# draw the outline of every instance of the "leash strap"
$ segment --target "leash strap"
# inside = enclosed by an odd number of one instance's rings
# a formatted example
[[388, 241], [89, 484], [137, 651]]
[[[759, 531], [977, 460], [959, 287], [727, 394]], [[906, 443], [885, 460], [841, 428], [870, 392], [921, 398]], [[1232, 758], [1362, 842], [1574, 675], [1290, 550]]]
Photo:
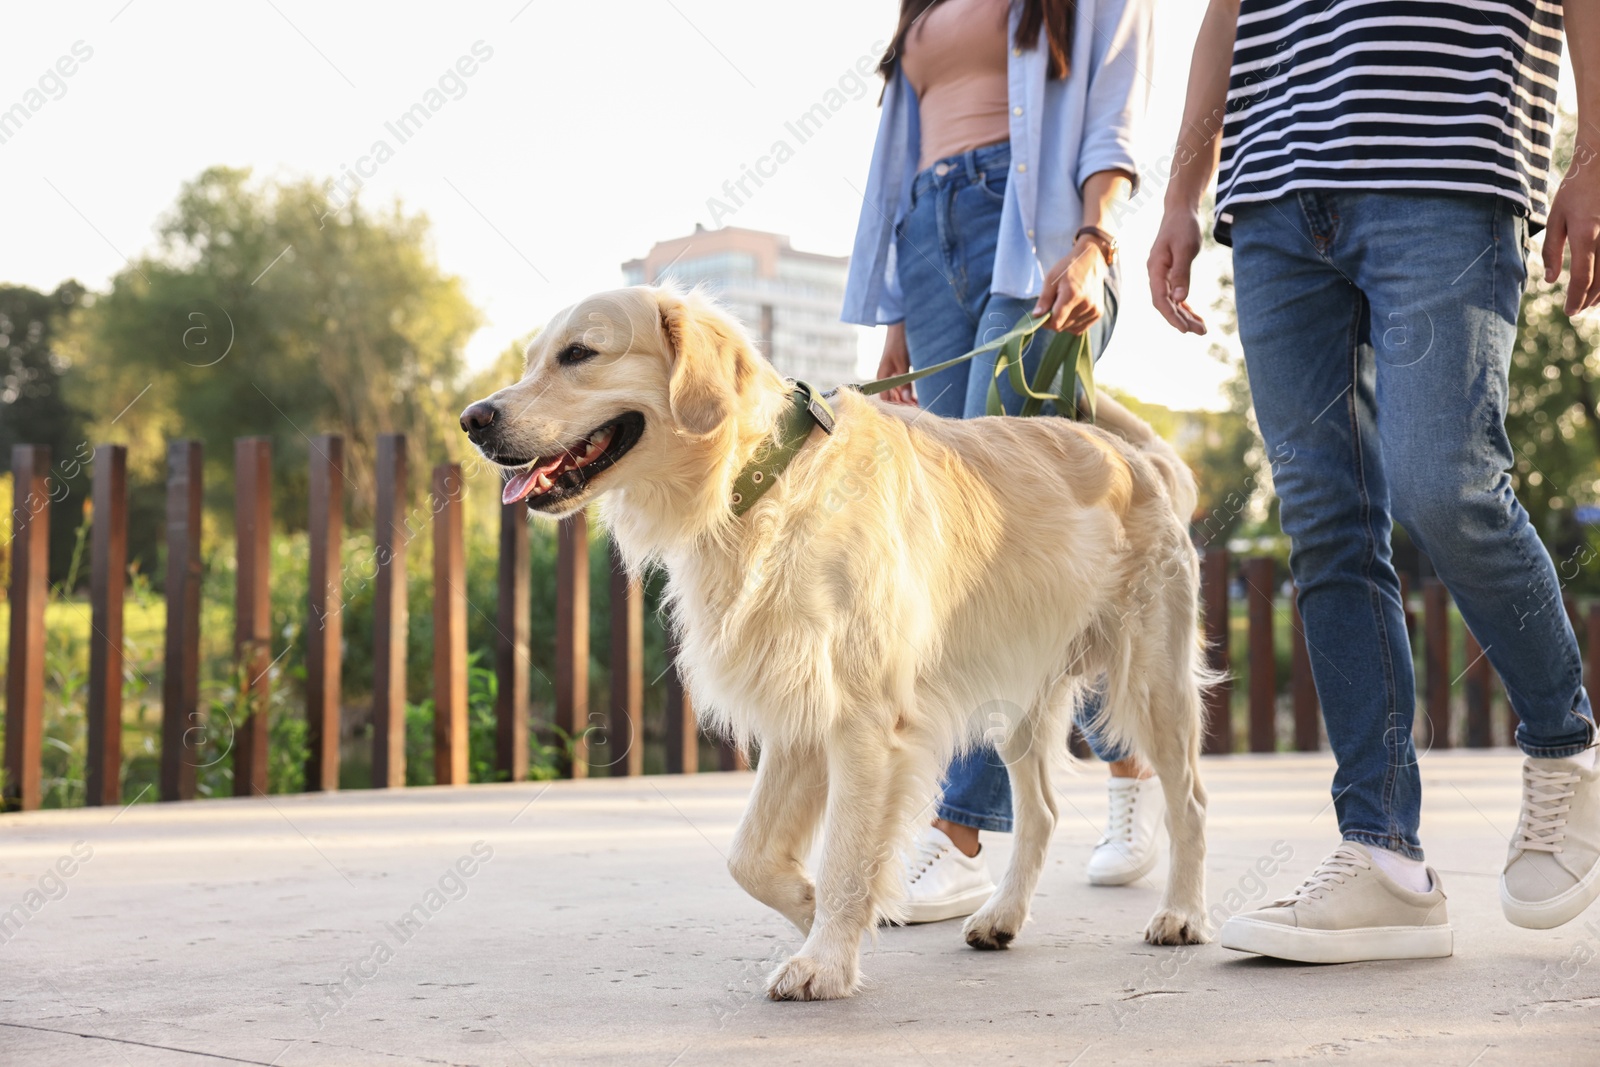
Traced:
[[734, 516], [742, 516], [768, 491], [806, 443], [813, 427], [819, 426], [830, 435], [834, 427], [834, 413], [820, 392], [808, 383], [795, 381], [790, 408], [785, 412], [777, 437], [764, 446], [741, 472], [733, 485], [730, 503]]
[[[985, 352], [1000, 351], [986, 402], [987, 415], [1004, 415], [998, 382], [1004, 371], [1014, 391], [1024, 398], [1019, 416], [1040, 415], [1046, 402], [1055, 402], [1057, 413], [1076, 420], [1094, 421], [1093, 360], [1086, 334], [1057, 333], [1046, 347], [1031, 385], [1025, 379], [1021, 355], [1048, 317], [1025, 315], [1005, 334], [956, 358], [896, 376], [851, 386], [864, 395], [874, 395], [968, 361]], [[820, 426], [826, 434], [833, 433], [835, 417], [823, 394], [807, 382], [794, 381], [790, 407], [785, 413], [777, 437], [763, 446], [735, 479], [729, 503], [734, 516], [742, 516], [768, 491], [808, 441], [812, 428]]]
[[991, 351], [1000, 351], [986, 402], [986, 415], [1004, 415], [998, 384], [1000, 373], [1005, 372], [1014, 391], [1024, 398], [1020, 416], [1039, 415], [1045, 402], [1055, 401], [1057, 413], [1077, 420], [1094, 421], [1093, 360], [1086, 334], [1056, 334], [1044, 350], [1031, 387], [1025, 378], [1021, 356], [1034, 334], [1041, 329], [1049, 316], [1024, 315], [1011, 329], [998, 338], [950, 360], [899, 375], [850, 386], [865, 395], [874, 395], [918, 380]]

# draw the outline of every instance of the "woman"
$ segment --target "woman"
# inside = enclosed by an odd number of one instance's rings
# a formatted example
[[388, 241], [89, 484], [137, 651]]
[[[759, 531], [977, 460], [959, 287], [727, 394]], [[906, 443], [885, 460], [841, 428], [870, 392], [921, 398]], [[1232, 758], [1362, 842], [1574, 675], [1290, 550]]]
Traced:
[[[1007, 331], [1026, 313], [1050, 313], [1049, 329], [1088, 334], [1095, 359], [1102, 353], [1115, 321], [1117, 281], [1114, 206], [1130, 194], [1137, 174], [1131, 150], [1132, 128], [1144, 110], [1154, 0], [902, 0], [899, 24], [879, 67], [885, 80], [881, 119], [850, 269], [843, 317], [847, 322], [889, 326], [879, 377], [948, 360]], [[1011, 831], [1011, 796], [1004, 765], [990, 746], [957, 757], [948, 770], [937, 820], [920, 835], [908, 861], [908, 922], [929, 922], [969, 915], [995, 889], [981, 856], [980, 830]], [[1086, 730], [1095, 753], [1112, 764], [1107, 832], [1088, 862], [1089, 879], [1096, 884], [1127, 884], [1153, 867], [1162, 807], [1159, 785], [1131, 754], [1110, 750]], [[892, 391], [887, 398], [955, 418], [983, 416], [996, 360], [993, 353]], [[1045, 329], [1023, 356], [1029, 382], [1051, 334]], [[1002, 376], [1000, 390], [1008, 414], [1018, 412], [1022, 400]]]

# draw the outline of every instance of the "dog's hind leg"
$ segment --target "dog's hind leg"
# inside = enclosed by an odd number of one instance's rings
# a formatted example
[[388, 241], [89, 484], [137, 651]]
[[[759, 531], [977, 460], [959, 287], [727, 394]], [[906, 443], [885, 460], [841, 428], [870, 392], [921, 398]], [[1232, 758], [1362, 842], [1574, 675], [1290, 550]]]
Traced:
[[1014, 815], [1013, 855], [999, 886], [988, 902], [966, 921], [963, 930], [967, 944], [978, 949], [1006, 948], [1024, 925], [1045, 861], [1058, 816], [1049, 770], [1054, 751], [1063, 742], [1057, 722], [1065, 714], [1051, 704], [1063, 694], [1058, 692], [1046, 695], [996, 746], [1010, 776]]
[[1194, 636], [1194, 594], [1179, 583], [1168, 593], [1169, 625], [1156, 629], [1163, 646], [1148, 654], [1149, 736], [1141, 739], [1143, 752], [1160, 779], [1166, 801], [1170, 848], [1170, 868], [1163, 897], [1145, 932], [1145, 940], [1153, 944], [1174, 945], [1203, 943], [1209, 939], [1205, 914], [1206, 794], [1199, 773], [1200, 740], [1203, 728], [1203, 713], [1196, 671], [1197, 648]]
[[734, 837], [728, 860], [731, 875], [751, 896], [783, 914], [803, 935], [810, 932], [815, 911], [815, 890], [804, 864], [827, 794], [827, 768], [821, 750], [800, 750], [772, 745], [762, 749], [751, 799]]
[[935, 761], [933, 747], [919, 739], [909, 738], [898, 729], [902, 742], [890, 754], [890, 790], [882, 815], [880, 835], [884, 854], [893, 851], [897, 861], [881, 863], [877, 868], [873, 897], [877, 907], [874, 924], [881, 920], [897, 921], [902, 919], [906, 888], [905, 852], [914, 829], [925, 827], [935, 818], [940, 791], [940, 777], [948, 761]]
[[879, 896], [888, 866], [900, 861], [892, 842], [884, 840], [884, 810], [892, 802], [893, 738], [880, 724], [893, 717], [864, 714], [839, 727], [827, 744], [827, 789], [823, 847], [817, 881], [816, 920], [802, 948], [768, 977], [768, 995], [775, 1000], [814, 1000], [842, 998], [853, 994], [859, 986], [860, 940], [880, 910]]

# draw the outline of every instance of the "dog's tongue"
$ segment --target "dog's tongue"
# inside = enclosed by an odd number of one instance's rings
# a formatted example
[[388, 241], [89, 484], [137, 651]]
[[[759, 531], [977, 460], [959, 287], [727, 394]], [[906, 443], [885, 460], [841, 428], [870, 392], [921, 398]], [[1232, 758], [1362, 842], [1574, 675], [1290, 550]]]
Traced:
[[565, 457], [563, 455], [539, 464], [528, 470], [517, 472], [508, 480], [503, 488], [502, 497], [503, 504], [511, 504], [522, 500], [534, 493], [535, 483], [541, 474], [547, 474], [558, 468]]
[[511, 504], [522, 500], [532, 492], [537, 473], [532, 470], [523, 470], [515, 473], [506, 483], [503, 488], [502, 497], [503, 504]]

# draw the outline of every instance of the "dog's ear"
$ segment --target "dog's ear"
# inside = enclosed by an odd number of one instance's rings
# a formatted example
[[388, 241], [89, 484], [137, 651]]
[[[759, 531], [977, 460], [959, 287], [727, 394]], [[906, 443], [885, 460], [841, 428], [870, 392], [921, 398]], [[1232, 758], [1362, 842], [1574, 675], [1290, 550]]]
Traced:
[[696, 308], [674, 293], [664, 292], [660, 296], [660, 322], [666, 341], [670, 361], [668, 395], [671, 412], [678, 423], [692, 434], [703, 435], [715, 430], [732, 414], [738, 401], [743, 377], [741, 365], [743, 341], [714, 317], [698, 313]]

